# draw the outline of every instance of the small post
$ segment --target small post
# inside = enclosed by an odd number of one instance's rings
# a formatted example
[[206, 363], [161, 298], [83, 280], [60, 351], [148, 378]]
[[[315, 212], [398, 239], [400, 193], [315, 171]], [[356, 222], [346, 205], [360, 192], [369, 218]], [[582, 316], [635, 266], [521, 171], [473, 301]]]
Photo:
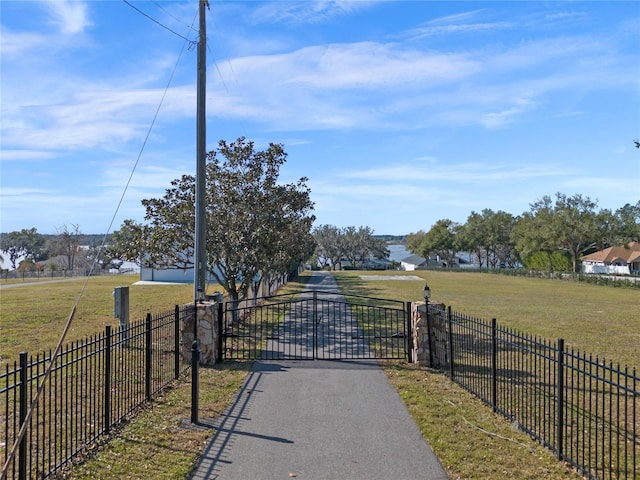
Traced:
[[564, 338], [558, 338], [557, 365], [557, 436], [556, 440], [557, 446], [557, 456], [558, 460], [563, 460], [564, 415]]
[[191, 351], [192, 353], [192, 379], [191, 402], [191, 424], [198, 424], [198, 413], [199, 405], [198, 407], [199, 385], [199, 374], [200, 352], [198, 340], [193, 340]]
[[224, 333], [223, 328], [223, 313], [224, 315], [223, 306], [223, 302], [219, 301], [217, 305], [217, 320], [218, 336], [217, 340], [218, 344], [217, 355], [217, 361], [218, 363], [222, 362], [223, 358], [223, 337]]
[[450, 374], [452, 381], [455, 377], [454, 360], [453, 356], [454, 356], [453, 336], [452, 327], [452, 317], [451, 306], [447, 306], [447, 314], [448, 332], [449, 354]]
[[180, 307], [177, 305], [175, 305], [174, 316], [174, 378], [178, 378], [180, 374], [180, 316]]
[[427, 329], [428, 340], [429, 356], [429, 367], [433, 368], [435, 367], [434, 362], [434, 350], [436, 346], [436, 342], [435, 342], [433, 329], [431, 323], [431, 319], [429, 313], [429, 307], [428, 300], [425, 304], [425, 310]]
[[152, 316], [149, 311], [146, 316], [145, 343], [145, 391], [146, 399], [149, 400], [151, 399], [151, 387], [152, 365], [152, 332], [151, 328], [152, 324]]
[[491, 369], [492, 383], [491, 389], [492, 401], [491, 400], [493, 412], [496, 413], [497, 409], [497, 322], [496, 318], [492, 318], [491, 322], [492, 336], [491, 357], [492, 355], [492, 365]]
[[406, 327], [406, 339], [407, 359], [409, 363], [413, 363], [413, 356], [414, 344], [412, 323], [412, 319], [411, 302], [405, 302], [405, 312], [407, 319], [405, 329]]
[[425, 301], [425, 317], [427, 325], [427, 332], [429, 344], [428, 349], [429, 347], [429, 367], [433, 367], [433, 358], [432, 337], [430, 329], [429, 314], [429, 299], [431, 295], [431, 291], [429, 286], [425, 283], [423, 290], [423, 297]]
[[105, 325], [105, 348], [104, 371], [104, 428], [107, 435], [110, 431], [111, 421], [111, 354], [111, 325]]
[[[20, 371], [20, 385], [19, 390], [20, 394], [19, 407], [19, 420], [20, 430], [21, 430], [26, 419], [28, 410], [27, 389], [27, 371], [28, 363], [27, 352], [22, 351], [19, 355]], [[20, 442], [18, 456], [18, 476], [19, 480], [26, 480], [27, 476], [27, 436], [25, 433]]]
[[318, 352], [318, 301], [317, 291], [314, 290], [313, 293], [313, 357], [315, 360]]

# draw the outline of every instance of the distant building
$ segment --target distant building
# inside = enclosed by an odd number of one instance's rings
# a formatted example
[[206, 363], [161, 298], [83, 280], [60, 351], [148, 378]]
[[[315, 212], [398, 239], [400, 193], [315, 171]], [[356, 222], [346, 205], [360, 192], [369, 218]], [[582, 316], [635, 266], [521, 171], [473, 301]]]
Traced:
[[632, 242], [626, 246], [615, 246], [587, 255], [582, 258], [582, 269], [583, 273], [592, 274], [612, 274], [621, 275], [640, 274], [640, 242]]
[[[176, 268], [165, 268], [143, 267], [140, 270], [140, 281], [147, 281], [163, 282], [176, 283], [194, 283], [194, 268], [192, 267], [182, 269]], [[206, 283], [216, 283], [217, 281], [207, 270], [206, 275]]]
[[427, 259], [418, 255], [412, 255], [408, 257], [403, 259], [400, 261], [401, 266], [401, 270], [414, 271], [420, 268], [426, 268], [428, 263]]
[[450, 265], [437, 254], [433, 254], [427, 259], [418, 255], [412, 255], [401, 260], [400, 263], [401, 265], [400, 270], [413, 271], [430, 267], [454, 268], [458, 268], [462, 266], [468, 266], [469, 262], [457, 256], [453, 257]]

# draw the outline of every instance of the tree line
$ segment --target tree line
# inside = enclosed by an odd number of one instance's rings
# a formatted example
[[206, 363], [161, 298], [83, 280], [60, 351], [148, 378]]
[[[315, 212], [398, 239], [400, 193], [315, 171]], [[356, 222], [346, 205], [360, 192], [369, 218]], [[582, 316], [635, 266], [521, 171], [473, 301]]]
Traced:
[[341, 269], [343, 265], [343, 260], [348, 260], [353, 268], [362, 267], [370, 258], [385, 259], [390, 255], [385, 238], [374, 236], [374, 232], [368, 227], [352, 227], [341, 228], [331, 225], [320, 225], [312, 231], [315, 247], [313, 262], [322, 268]]
[[[300, 264], [311, 259], [323, 267], [338, 268], [346, 258], [353, 267], [362, 267], [370, 258], [388, 258], [385, 238], [375, 235], [369, 227], [340, 228], [330, 225], [321, 225], [312, 229], [315, 218], [306, 176], [287, 184], [279, 183], [280, 168], [288, 157], [282, 145], [270, 143], [265, 150], [257, 151], [252, 143], [241, 137], [232, 142], [220, 141], [217, 149], [209, 152], [206, 159], [206, 189], [207, 271], [234, 300], [245, 297], [249, 289], [261, 283], [271, 284], [286, 274], [295, 272]], [[537, 270], [579, 270], [580, 255], [606, 247], [640, 240], [640, 201], [635, 205], [628, 204], [616, 210], [598, 209], [597, 202], [578, 194], [570, 196], [558, 192], [554, 199], [546, 196], [530, 205], [530, 211], [518, 216], [489, 209], [471, 213], [463, 225], [448, 219], [438, 220], [429, 230], [412, 233], [405, 238], [408, 251], [429, 258], [436, 254], [444, 265], [452, 265], [458, 252], [471, 252], [481, 268], [522, 265]], [[77, 225], [60, 227], [57, 235], [46, 237], [32, 229], [0, 235], [0, 249], [10, 260], [14, 269], [19, 258], [24, 259], [19, 268], [38, 269], [49, 259], [57, 257], [65, 270], [96, 263], [101, 268], [119, 268], [125, 260], [145, 267], [186, 270], [193, 268], [195, 244], [195, 176], [185, 175], [172, 182], [163, 197], [141, 200], [145, 211], [144, 221], [125, 220], [120, 228], [107, 238], [104, 249], [100, 241], [84, 236]]]
[[94, 263], [101, 269], [118, 268], [123, 264], [116, 258], [108, 258], [106, 250], [100, 248], [104, 236], [83, 234], [79, 225], [72, 224], [71, 226], [63, 225], [57, 228], [57, 233], [52, 235], [39, 233], [36, 228], [25, 229], [0, 234], [0, 259], [9, 261], [13, 270], [24, 272], [64, 271], [85, 270]]
[[513, 267], [520, 265], [526, 268], [552, 272], [560, 270], [580, 272], [580, 258], [584, 255], [610, 246], [623, 245], [640, 240], [640, 201], [634, 205], [627, 204], [614, 211], [607, 209], [599, 209], [596, 201], [580, 194], [570, 196], [557, 192], [554, 199], [546, 195], [530, 205], [530, 210], [518, 216], [502, 211], [483, 209], [480, 213], [472, 211], [463, 225], [448, 219], [440, 219], [427, 231], [420, 231], [407, 235], [406, 248], [413, 253], [428, 258], [436, 254], [445, 267], [453, 265], [455, 256], [461, 252], [469, 252], [481, 268]]

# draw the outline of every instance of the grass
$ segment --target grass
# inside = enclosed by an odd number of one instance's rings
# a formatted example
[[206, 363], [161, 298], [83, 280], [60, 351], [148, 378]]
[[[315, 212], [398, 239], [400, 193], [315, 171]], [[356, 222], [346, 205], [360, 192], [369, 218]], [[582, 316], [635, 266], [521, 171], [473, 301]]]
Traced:
[[[80, 480], [99, 478], [103, 480], [136, 479], [183, 479], [189, 474], [213, 433], [211, 429], [197, 430], [183, 427], [190, 420], [191, 383], [185, 380], [149, 405], [148, 409], [137, 416], [116, 435], [110, 442], [103, 444], [81, 464], [68, 471], [66, 478]], [[252, 362], [225, 362], [212, 368], [200, 368], [199, 419], [207, 419], [219, 417], [231, 404], [252, 366]], [[295, 292], [304, 289], [307, 277], [302, 277], [284, 286], [279, 293]]]
[[557, 280], [507, 276], [492, 274], [428, 271], [404, 272], [366, 272], [366, 275], [416, 275], [424, 281], [373, 280], [365, 281], [360, 278], [363, 272], [336, 272], [336, 278], [343, 292], [411, 301], [422, 301], [422, 289], [426, 280], [432, 291], [432, 301], [438, 301], [451, 306], [454, 311], [487, 320], [496, 317], [499, 324], [522, 332], [552, 340], [564, 337], [566, 347], [634, 368], [640, 368], [640, 290], [629, 288], [617, 288]]
[[[362, 272], [337, 272], [336, 278], [344, 291], [366, 295], [420, 300], [425, 279], [435, 294], [433, 300], [453, 305], [453, 310], [469, 315], [486, 319], [496, 316], [501, 324], [528, 334], [552, 339], [564, 337], [569, 348], [575, 348], [633, 366], [640, 365], [637, 306], [640, 298], [636, 289], [621, 289], [554, 280], [504, 277], [498, 275], [443, 272], [396, 272], [391, 275], [418, 275], [420, 281], [376, 280], [365, 281], [361, 278]], [[493, 414], [489, 408], [441, 374], [409, 365], [387, 364], [384, 371], [403, 398], [423, 434], [441, 460], [451, 478], [562, 478], [579, 477], [576, 473], [558, 463], [551, 453], [514, 428], [503, 417]], [[390, 275], [386, 272], [377, 275]]]
[[[191, 429], [183, 426], [190, 423], [190, 382], [182, 381], [173, 389], [156, 399], [140, 414], [118, 432], [110, 442], [99, 445], [85, 462], [67, 472], [65, 478], [93, 480], [148, 479], [159, 480], [184, 479], [191, 470], [213, 432], [209, 429]], [[250, 368], [251, 364], [226, 362], [218, 367], [200, 369], [199, 419], [217, 418], [231, 405]]]
[[[76, 341], [103, 332], [106, 325], [117, 326], [119, 321], [114, 315], [114, 301], [112, 293], [116, 286], [129, 286], [130, 322], [143, 320], [147, 312], [157, 313], [172, 310], [176, 304], [182, 305], [193, 301], [193, 286], [188, 284], [132, 285], [139, 280], [139, 275], [122, 275], [118, 276], [92, 277], [87, 282], [85, 278], [66, 280], [59, 283], [32, 284], [0, 290], [0, 362], [16, 362], [21, 351], [26, 351], [32, 354], [55, 348], [74, 304], [81, 297], [70, 330], [67, 335], [66, 342]], [[216, 284], [209, 288], [215, 290]]]
[[580, 475], [558, 462], [551, 452], [514, 427], [502, 417], [492, 413], [491, 409], [438, 372], [428, 371], [410, 364], [387, 364], [383, 367], [389, 380], [397, 390], [422, 433], [442, 463], [450, 479], [483, 479], [506, 478], [518, 480], [531, 479], [580, 479]]
[[[637, 304], [640, 299], [638, 291], [541, 279], [504, 277], [493, 275], [440, 272], [409, 272], [421, 277], [421, 281], [365, 281], [360, 278], [361, 272], [336, 272], [337, 280], [345, 293], [409, 300], [421, 300], [424, 280], [428, 281], [435, 300], [453, 305], [453, 310], [487, 319], [496, 316], [499, 322], [527, 333], [551, 338], [564, 337], [568, 345], [631, 365], [639, 365]], [[451, 479], [511, 478], [516, 479], [567, 479], [580, 477], [557, 461], [553, 455], [442, 374], [403, 363], [383, 362], [386, 374], [401, 396], [426, 439], [439, 457]], [[149, 408], [123, 428], [111, 442], [99, 446], [84, 464], [74, 467], [68, 478], [79, 479], [99, 478], [104, 479], [127, 478], [184, 479], [213, 432], [184, 429], [179, 424], [190, 415], [190, 384], [184, 381], [152, 403]], [[219, 416], [232, 401], [250, 366], [246, 363], [226, 363], [219, 367], [201, 370], [200, 418]], [[156, 311], [172, 308], [173, 304], [189, 301], [192, 293], [190, 286], [157, 286], [157, 291], [131, 290], [131, 306], [141, 303], [140, 318], [147, 310]], [[88, 331], [92, 322], [99, 332], [112, 317], [113, 301], [110, 293], [119, 283], [102, 285], [102, 292], [95, 291], [95, 308], [101, 308], [101, 313], [88, 311], [83, 316]], [[52, 284], [22, 302], [22, 314], [13, 314], [16, 323], [34, 301], [42, 311], [42, 296], [49, 295], [51, 305], [62, 304], [56, 291], [64, 285]], [[56, 319], [47, 323], [61, 328], [70, 307], [66, 305]], [[2, 292], [2, 327], [6, 329], [5, 302], [11, 289]], [[286, 286], [289, 291], [304, 289], [304, 278]], [[36, 350], [29, 335], [23, 339], [22, 348]], [[383, 275], [407, 275], [407, 272], [384, 272]], [[10, 346], [2, 331], [2, 347]], [[168, 297], [171, 295], [184, 295], [185, 301]], [[138, 300], [147, 294], [151, 295], [148, 301]], [[43, 340], [37, 339], [37, 345], [45, 345]]]

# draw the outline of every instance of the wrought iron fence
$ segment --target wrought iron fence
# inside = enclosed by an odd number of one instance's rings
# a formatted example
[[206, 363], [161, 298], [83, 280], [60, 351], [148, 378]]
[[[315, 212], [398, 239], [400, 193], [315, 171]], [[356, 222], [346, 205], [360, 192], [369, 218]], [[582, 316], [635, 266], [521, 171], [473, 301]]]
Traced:
[[[52, 352], [30, 356], [25, 352], [21, 353], [19, 362], [5, 365], [0, 374], [0, 458], [6, 467], [6, 477], [11, 479], [44, 478], [53, 476], [87, 452], [95, 442], [128, 417], [135, 409], [161, 391], [188, 369], [190, 364], [182, 360], [179, 346], [180, 324], [186, 317], [194, 315], [194, 305], [187, 305], [158, 315], [147, 314], [145, 320], [132, 323], [129, 328], [116, 330], [107, 325], [104, 333], [65, 346], [55, 360], [48, 378], [43, 378], [51, 359]], [[39, 401], [35, 404], [16, 455], [9, 461], [9, 456], [41, 383], [43, 388]]]
[[428, 310], [428, 322], [432, 366], [443, 370], [455, 381], [554, 452], [559, 459], [573, 466], [582, 474], [591, 479], [638, 479], [640, 449], [640, 380], [635, 369], [622, 368], [573, 350], [566, 350], [563, 338], [554, 342], [525, 335], [516, 331], [498, 326], [495, 318], [490, 322], [452, 312], [450, 307], [430, 303]]

